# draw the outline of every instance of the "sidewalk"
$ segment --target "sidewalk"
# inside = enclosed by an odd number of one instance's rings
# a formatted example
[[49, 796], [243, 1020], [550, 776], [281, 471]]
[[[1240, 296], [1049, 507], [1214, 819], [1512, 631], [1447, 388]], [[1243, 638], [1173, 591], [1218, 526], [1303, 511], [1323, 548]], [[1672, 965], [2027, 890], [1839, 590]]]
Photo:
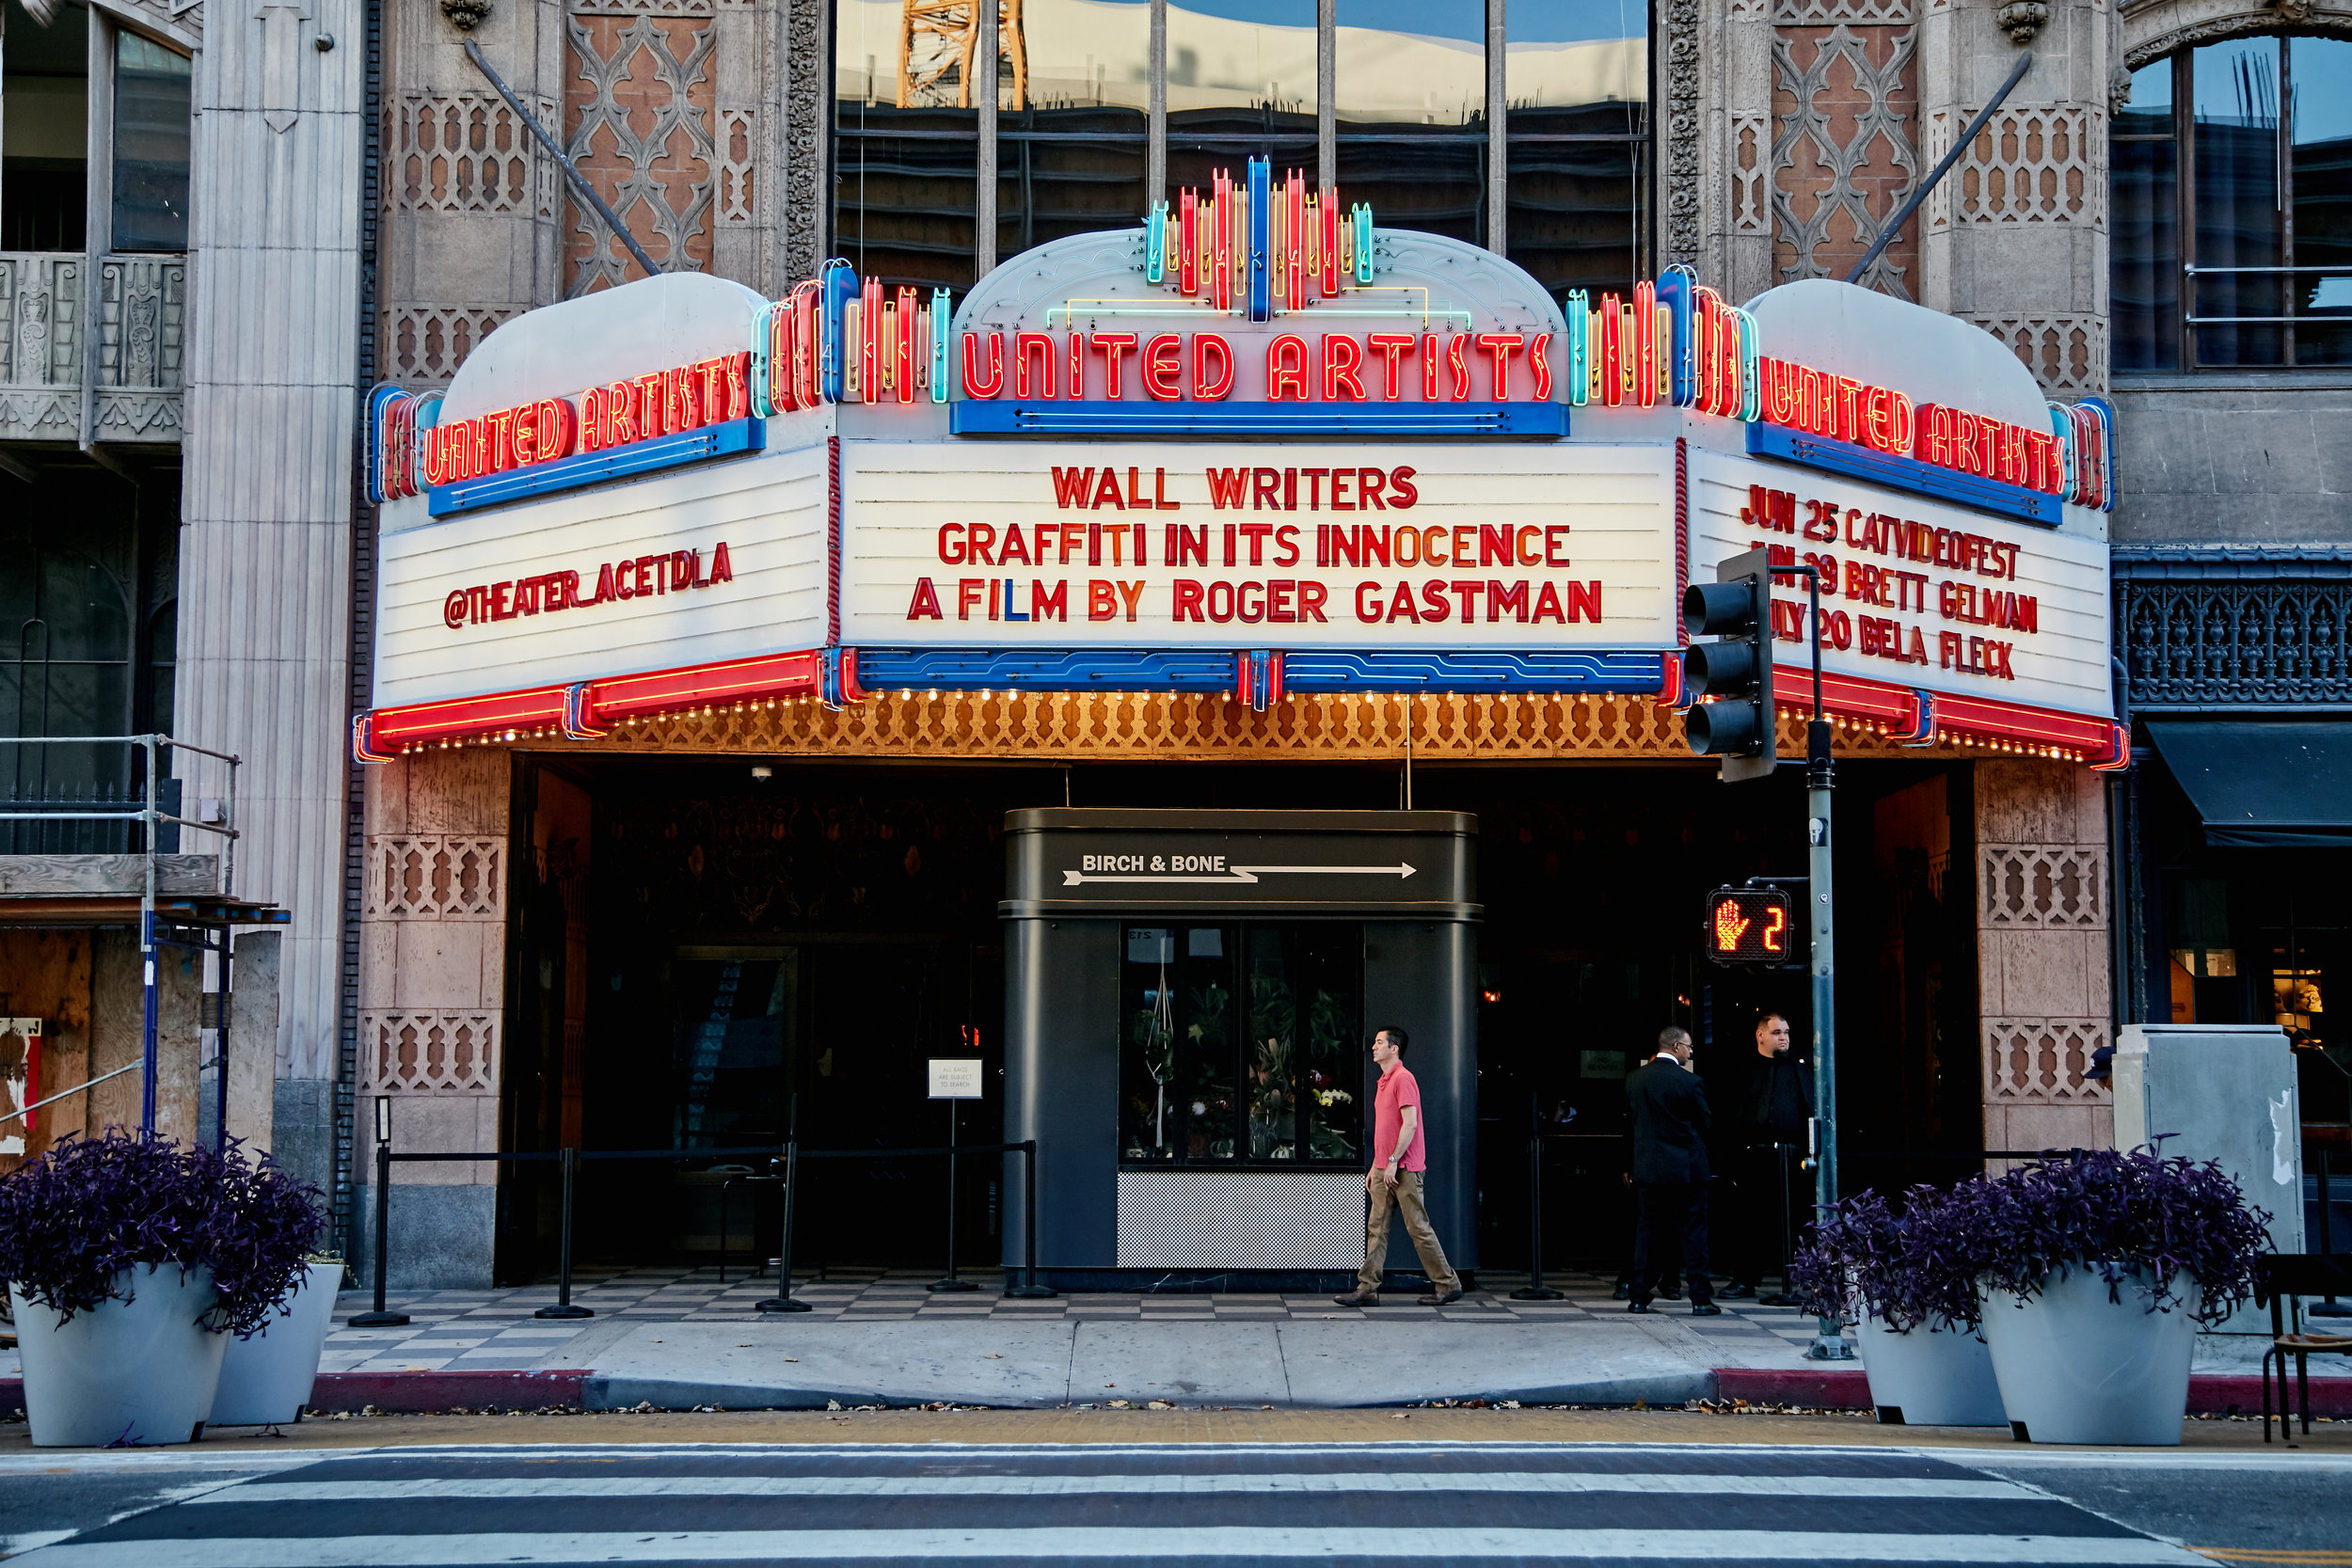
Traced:
[[[580, 1275], [573, 1298], [598, 1315], [574, 1323], [533, 1319], [554, 1289], [414, 1292], [387, 1298], [415, 1321], [403, 1328], [353, 1329], [346, 1320], [370, 1303], [355, 1291], [340, 1302], [319, 1398], [352, 1407], [414, 1394], [425, 1408], [543, 1402], [603, 1409], [945, 1403], [1038, 1408], [1165, 1400], [1207, 1406], [1351, 1407], [1472, 1398], [1526, 1404], [1655, 1405], [1720, 1398], [1806, 1405], [1867, 1403], [1858, 1361], [1831, 1366], [1804, 1359], [1815, 1325], [1796, 1311], [1726, 1301], [1722, 1317], [1692, 1319], [1686, 1303], [1659, 1302], [1650, 1315], [1629, 1315], [1602, 1275], [1553, 1275], [1565, 1301], [1523, 1304], [1507, 1296], [1524, 1278], [1484, 1273], [1481, 1289], [1450, 1308], [1421, 1307], [1406, 1291], [1366, 1312], [1339, 1308], [1326, 1295], [1084, 1293], [1040, 1301], [1005, 1300], [995, 1272], [974, 1272], [975, 1292], [928, 1293], [926, 1274], [843, 1271], [795, 1287], [812, 1312], [770, 1318], [752, 1306], [773, 1293], [772, 1279], [718, 1278], [715, 1270], [636, 1270]], [[2259, 1404], [2256, 1367], [2262, 1342], [2206, 1338], [2199, 1346], [2206, 1405]]]

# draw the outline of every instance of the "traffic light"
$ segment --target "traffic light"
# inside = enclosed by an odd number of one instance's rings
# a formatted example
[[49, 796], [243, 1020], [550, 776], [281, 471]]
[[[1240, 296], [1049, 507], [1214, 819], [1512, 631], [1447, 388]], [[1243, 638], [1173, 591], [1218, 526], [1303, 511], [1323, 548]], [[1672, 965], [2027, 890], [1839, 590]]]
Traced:
[[1775, 888], [1723, 887], [1710, 894], [1706, 902], [1704, 942], [1708, 958], [1724, 964], [1779, 965], [1795, 961], [1791, 946], [1795, 937], [1792, 899], [1788, 893]]
[[1685, 713], [1686, 736], [1694, 753], [1721, 758], [1721, 779], [1730, 783], [1772, 774], [1776, 764], [1769, 562], [1767, 548], [1760, 546], [1720, 562], [1714, 584], [1691, 584], [1684, 596], [1683, 618], [1690, 634], [1720, 639], [1690, 646], [1683, 654], [1684, 689], [1707, 702], [1695, 703]]

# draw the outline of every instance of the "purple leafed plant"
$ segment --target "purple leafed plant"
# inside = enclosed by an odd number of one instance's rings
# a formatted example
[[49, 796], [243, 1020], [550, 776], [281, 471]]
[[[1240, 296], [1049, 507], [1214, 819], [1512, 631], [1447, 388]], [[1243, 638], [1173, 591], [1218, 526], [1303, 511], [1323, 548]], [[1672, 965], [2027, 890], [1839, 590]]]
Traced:
[[70, 1318], [110, 1299], [129, 1299], [148, 1264], [209, 1269], [219, 1298], [204, 1326], [250, 1338], [297, 1288], [326, 1223], [320, 1193], [262, 1155], [254, 1159], [232, 1138], [221, 1153], [117, 1127], [93, 1139], [72, 1134], [0, 1181], [0, 1275], [28, 1299]]
[[[2110, 1300], [2121, 1305], [2122, 1285], [2129, 1279], [2151, 1312], [2189, 1306], [2198, 1323], [2216, 1324], [2251, 1298], [2255, 1263], [2270, 1247], [2265, 1227], [2271, 1216], [2248, 1205], [2238, 1184], [2213, 1161], [2201, 1164], [2143, 1148], [2131, 1151], [2094, 1150], [2016, 1168], [1994, 1180], [1963, 1182], [1952, 1194], [1947, 1233], [1970, 1260], [1983, 1290], [2032, 1299], [2049, 1276], [2076, 1268], [2094, 1267], [2108, 1285]], [[2174, 1288], [2176, 1275], [2195, 1283], [2194, 1298]]]
[[1950, 1195], [1921, 1184], [1903, 1193], [1899, 1211], [1874, 1190], [1839, 1201], [1825, 1221], [1810, 1226], [1790, 1265], [1790, 1290], [1811, 1313], [1835, 1320], [1850, 1317], [1856, 1301], [1872, 1316], [1896, 1331], [1973, 1329], [1979, 1318], [1971, 1259], [1948, 1231], [1953, 1209]]

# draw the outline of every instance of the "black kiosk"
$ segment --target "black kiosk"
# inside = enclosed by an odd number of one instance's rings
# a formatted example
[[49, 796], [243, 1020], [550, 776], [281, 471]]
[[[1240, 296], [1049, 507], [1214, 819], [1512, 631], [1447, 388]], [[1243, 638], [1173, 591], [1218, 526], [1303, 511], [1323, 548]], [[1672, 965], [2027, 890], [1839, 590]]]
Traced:
[[[1406, 1060], [1424, 1100], [1431, 1218], [1455, 1267], [1475, 1269], [1475, 817], [1462, 813], [1042, 809], [1008, 813], [1006, 1139], [1039, 1141], [1037, 1260], [1049, 1283], [1072, 1289], [1131, 1287], [1137, 1275], [1343, 1275], [1360, 1265], [1374, 1084], [1369, 1032], [1392, 1023], [1410, 1033]], [[1007, 1265], [1023, 1262], [1027, 1239], [1015, 1205], [1004, 1236]], [[1391, 1243], [1391, 1265], [1412, 1269], [1412, 1249], [1400, 1233]]]

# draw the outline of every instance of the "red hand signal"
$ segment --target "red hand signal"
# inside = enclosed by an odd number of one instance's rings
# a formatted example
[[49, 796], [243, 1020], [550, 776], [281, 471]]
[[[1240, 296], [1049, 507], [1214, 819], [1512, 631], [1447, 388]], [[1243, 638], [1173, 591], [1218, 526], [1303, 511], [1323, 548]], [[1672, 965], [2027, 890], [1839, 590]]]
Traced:
[[1740, 940], [1752, 922], [1741, 915], [1738, 904], [1729, 900], [1724, 900], [1715, 906], [1714, 931], [1718, 951], [1728, 953], [1737, 951]]

